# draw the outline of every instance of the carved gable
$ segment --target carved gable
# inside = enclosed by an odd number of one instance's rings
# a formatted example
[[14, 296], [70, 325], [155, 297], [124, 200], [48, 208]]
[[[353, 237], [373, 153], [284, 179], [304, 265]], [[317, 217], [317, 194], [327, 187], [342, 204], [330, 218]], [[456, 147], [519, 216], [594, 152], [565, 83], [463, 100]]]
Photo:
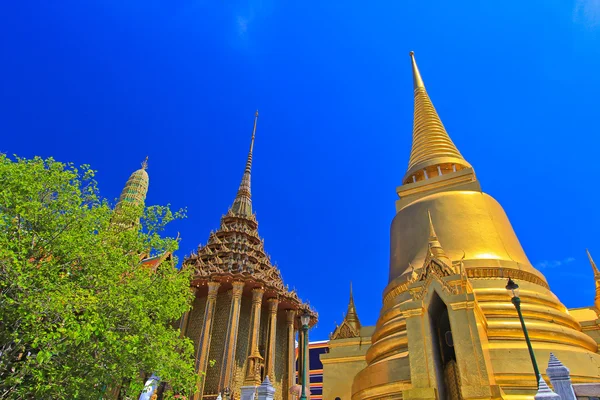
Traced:
[[351, 338], [358, 337], [360, 336], [360, 332], [353, 328], [347, 321], [343, 321], [335, 330], [331, 336], [331, 340]]

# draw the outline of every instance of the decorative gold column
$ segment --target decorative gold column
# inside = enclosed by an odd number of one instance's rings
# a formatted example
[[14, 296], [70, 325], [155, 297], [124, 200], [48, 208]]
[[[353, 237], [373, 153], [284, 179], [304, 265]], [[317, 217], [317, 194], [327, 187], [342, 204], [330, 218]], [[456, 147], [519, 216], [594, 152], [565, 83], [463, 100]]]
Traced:
[[291, 387], [295, 385], [295, 333], [294, 324], [296, 316], [296, 310], [288, 309], [286, 312], [286, 319], [288, 338], [288, 348], [287, 355], [288, 359], [287, 370], [287, 387], [285, 387], [283, 392], [287, 394], [287, 398], [290, 398], [290, 391]]
[[268, 305], [269, 319], [269, 327], [268, 346], [268, 350], [266, 356], [266, 370], [267, 374], [272, 382], [275, 382], [274, 370], [274, 366], [276, 347], [276, 334], [277, 312], [279, 303], [278, 298], [271, 298], [267, 300]]
[[[192, 308], [184, 313], [180, 322], [180, 337], [185, 337], [188, 328], [189, 320], [190, 313], [192, 312]], [[196, 298], [198, 288], [194, 286], [191, 290], [193, 294], [192, 305], [193, 307], [193, 304]]]
[[233, 287], [230, 292], [232, 297], [228, 324], [222, 361], [219, 391], [230, 387], [233, 373], [238, 331], [242, 291], [245, 284], [244, 282], [233, 282]]
[[[208, 292], [203, 321], [203, 325], [196, 355], [196, 372], [199, 374], [207, 371], [208, 364], [208, 360], [210, 344], [212, 334], [213, 318], [218, 290], [221, 284], [220, 282], [209, 281], [208, 284]], [[205, 379], [203, 377], [198, 384], [198, 391], [193, 398], [195, 400], [201, 399], [204, 388]]]
[[261, 379], [257, 366], [262, 358], [259, 352], [258, 346], [260, 326], [262, 299], [264, 292], [264, 288], [255, 288], [251, 291], [253, 292], [251, 321], [250, 344], [248, 352], [247, 364], [244, 385], [249, 386], [253, 386], [260, 385]]

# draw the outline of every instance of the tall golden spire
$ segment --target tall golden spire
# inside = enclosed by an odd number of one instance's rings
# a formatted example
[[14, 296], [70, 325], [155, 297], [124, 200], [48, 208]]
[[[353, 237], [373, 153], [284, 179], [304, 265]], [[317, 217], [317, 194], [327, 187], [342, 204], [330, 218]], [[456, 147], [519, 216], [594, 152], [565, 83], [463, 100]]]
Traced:
[[349, 302], [346, 315], [345, 317], [345, 321], [354, 328], [356, 332], [360, 332], [361, 325], [357, 314], [355, 305], [354, 303], [352, 286], [352, 282], [350, 282], [350, 295]]
[[251, 173], [253, 152], [258, 116], [258, 109], [255, 114], [254, 124], [252, 133], [251, 142], [246, 165], [244, 173], [235, 199], [231, 208], [233, 213], [243, 215], [248, 217], [252, 215], [251, 186]]
[[428, 95], [416, 63], [414, 52], [410, 52], [412, 64], [414, 91], [414, 109], [413, 140], [408, 169], [403, 182], [408, 183], [413, 181], [412, 177], [415, 173], [428, 167], [442, 166], [447, 170], [457, 170], [465, 168], [471, 168], [470, 164], [464, 159], [450, 138], [443, 125]]

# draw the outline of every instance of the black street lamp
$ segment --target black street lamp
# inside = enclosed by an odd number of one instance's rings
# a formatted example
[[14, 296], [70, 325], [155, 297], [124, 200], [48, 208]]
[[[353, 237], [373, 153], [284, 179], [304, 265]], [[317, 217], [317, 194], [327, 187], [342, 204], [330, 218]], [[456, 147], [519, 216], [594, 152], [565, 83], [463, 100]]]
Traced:
[[539, 383], [540, 375], [539, 371], [531, 343], [522, 313], [520, 305], [521, 303], [520, 297], [518, 296], [519, 292], [519, 286], [509, 277], [506, 287], [505, 287], [509, 293], [511, 300], [517, 311], [525, 338], [528, 348], [531, 360], [536, 378], [536, 384], [539, 388]]
[[310, 315], [306, 310], [300, 318], [302, 326], [302, 330], [304, 334], [303, 353], [302, 358], [303, 356], [302, 366], [304, 370], [302, 373], [302, 381], [301, 383], [302, 387], [300, 400], [305, 400], [307, 399], [305, 391], [306, 383], [306, 376], [305, 371], [309, 370], [305, 366], [308, 361], [308, 331], [310, 319]]

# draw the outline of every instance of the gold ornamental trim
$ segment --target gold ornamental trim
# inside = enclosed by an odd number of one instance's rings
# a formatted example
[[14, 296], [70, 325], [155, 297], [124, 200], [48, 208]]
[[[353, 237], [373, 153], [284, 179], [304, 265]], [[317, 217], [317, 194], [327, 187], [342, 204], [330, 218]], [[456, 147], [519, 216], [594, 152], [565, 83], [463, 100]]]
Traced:
[[389, 303], [401, 294], [407, 291], [410, 284], [410, 282], [406, 281], [397, 286], [386, 294], [384, 296], [383, 302], [386, 307], [389, 306]]
[[[539, 285], [549, 290], [549, 286], [545, 280], [530, 272], [521, 270], [498, 267], [465, 267], [466, 273], [468, 279], [506, 279], [510, 278], [522, 281], [525, 281]], [[407, 280], [407, 281], [401, 283], [389, 291], [384, 296], [383, 301], [385, 308], [389, 307], [395, 298], [406, 292], [411, 282]]]
[[476, 267], [474, 268], [466, 268], [467, 277], [471, 279], [488, 279], [493, 278], [502, 279], [506, 279], [510, 278], [518, 280], [525, 281], [539, 285], [549, 290], [549, 286], [546, 281], [542, 279], [538, 276], [530, 272], [522, 270], [513, 269], [498, 267]]
[[320, 360], [323, 365], [336, 363], [351, 362], [361, 361], [365, 361], [365, 357], [364, 355], [362, 356], [352, 356], [346, 357], [324, 358]]

